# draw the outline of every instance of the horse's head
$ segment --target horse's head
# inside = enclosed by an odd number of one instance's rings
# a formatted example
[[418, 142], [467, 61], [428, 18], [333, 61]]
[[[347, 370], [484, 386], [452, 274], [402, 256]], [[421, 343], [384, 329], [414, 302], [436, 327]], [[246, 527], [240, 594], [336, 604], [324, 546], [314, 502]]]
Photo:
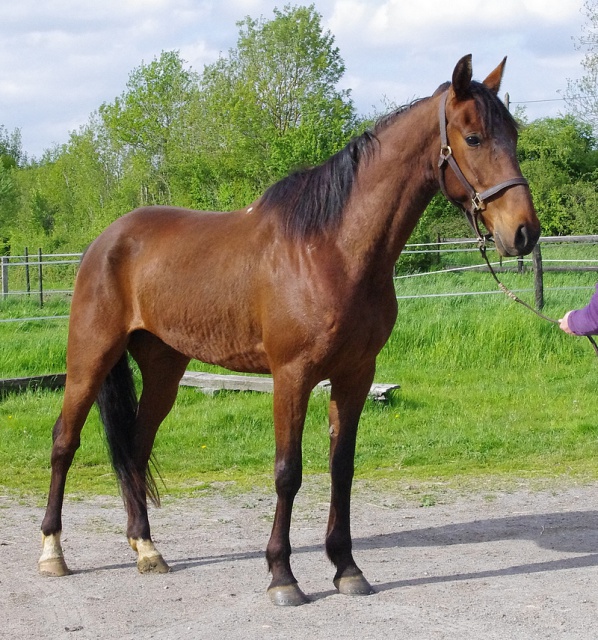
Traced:
[[440, 88], [435, 95], [440, 95], [441, 152], [439, 162], [439, 182], [446, 196], [465, 211], [479, 236], [477, 225], [478, 216], [493, 236], [499, 253], [506, 256], [527, 254], [532, 250], [540, 235], [540, 228], [527, 183], [522, 176], [516, 156], [517, 126], [514, 120], [497, 95], [502, 78], [506, 59], [481, 83], [472, 81], [471, 54], [461, 59], [455, 67], [450, 86]]

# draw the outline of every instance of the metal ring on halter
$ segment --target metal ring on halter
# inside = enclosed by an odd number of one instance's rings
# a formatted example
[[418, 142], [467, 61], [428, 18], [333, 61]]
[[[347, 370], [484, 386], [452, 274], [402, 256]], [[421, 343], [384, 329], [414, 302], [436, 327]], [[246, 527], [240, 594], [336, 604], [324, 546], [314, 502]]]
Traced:
[[452, 148], [448, 145], [443, 145], [440, 150], [439, 167], [442, 166], [443, 163], [447, 161], [450, 156], [452, 156]]

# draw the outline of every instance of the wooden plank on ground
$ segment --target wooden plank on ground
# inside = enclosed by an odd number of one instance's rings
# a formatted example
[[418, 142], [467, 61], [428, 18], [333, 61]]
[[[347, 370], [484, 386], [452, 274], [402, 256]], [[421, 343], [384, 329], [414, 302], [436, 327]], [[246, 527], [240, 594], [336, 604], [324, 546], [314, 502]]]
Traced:
[[0, 380], [0, 394], [12, 392], [21, 392], [30, 389], [57, 389], [63, 387], [65, 383], [66, 374], [62, 373], [60, 374], [51, 374], [35, 376], [6, 379]]
[[[195, 387], [207, 394], [212, 395], [224, 390], [239, 391], [249, 391], [267, 393], [273, 393], [273, 378], [266, 376], [255, 376], [227, 375], [187, 371], [180, 382], [181, 386]], [[56, 389], [64, 387], [66, 374], [61, 373], [0, 380], [0, 395], [11, 392], [20, 392], [30, 389]], [[374, 383], [371, 387], [369, 394], [372, 399], [379, 401], [387, 401], [391, 392], [401, 387], [397, 384]], [[330, 390], [330, 381], [323, 381], [317, 385], [316, 390]]]
[[[186, 371], [179, 385], [195, 387], [207, 394], [212, 395], [223, 390], [260, 392], [271, 393], [273, 389], [273, 381], [271, 377], [263, 376], [245, 376], [229, 374], [217, 374]], [[391, 384], [373, 383], [369, 394], [374, 400], [383, 401], [388, 400], [391, 391], [401, 387], [397, 384]], [[317, 385], [316, 389], [323, 390], [330, 390], [330, 381], [323, 381]]]

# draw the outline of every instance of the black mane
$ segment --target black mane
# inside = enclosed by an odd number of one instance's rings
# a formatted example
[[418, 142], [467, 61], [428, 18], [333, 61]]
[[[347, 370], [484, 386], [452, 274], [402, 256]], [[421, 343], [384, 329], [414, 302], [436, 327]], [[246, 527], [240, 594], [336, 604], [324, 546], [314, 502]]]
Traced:
[[277, 209], [277, 214], [282, 220], [286, 233], [292, 237], [307, 237], [335, 226], [340, 222], [344, 208], [353, 188], [354, 180], [360, 161], [372, 154], [376, 143], [376, 137], [371, 131], [367, 131], [352, 140], [341, 150], [320, 165], [310, 168], [298, 170], [268, 188], [261, 198], [260, 204]]
[[[261, 198], [260, 203], [267, 207], [275, 209], [288, 236], [298, 238], [305, 238], [337, 227], [341, 220], [345, 206], [351, 193], [359, 164], [372, 156], [376, 149], [378, 133], [395, 122], [399, 117], [427, 98], [413, 101], [378, 119], [373, 128], [354, 138], [341, 150], [320, 165], [296, 171], [268, 188]], [[481, 83], [471, 82], [471, 90], [488, 134], [492, 135], [496, 122], [505, 123], [516, 130], [517, 123], [497, 96]], [[448, 88], [450, 82], [440, 86], [435, 94]]]

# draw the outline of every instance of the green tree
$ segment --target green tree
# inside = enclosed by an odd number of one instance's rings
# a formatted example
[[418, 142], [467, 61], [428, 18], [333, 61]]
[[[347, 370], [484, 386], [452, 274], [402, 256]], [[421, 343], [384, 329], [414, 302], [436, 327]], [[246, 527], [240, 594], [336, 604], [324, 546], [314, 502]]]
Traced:
[[11, 230], [11, 244], [18, 247], [29, 245], [43, 246], [46, 250], [51, 251], [60, 248], [60, 242], [54, 242], [53, 237], [56, 231], [56, 220], [62, 201], [61, 194], [64, 189], [64, 179], [60, 171], [60, 166], [57, 162], [63, 150], [63, 146], [45, 151], [40, 160], [20, 170], [16, 176], [19, 185], [20, 197], [19, 208], [14, 225]]
[[139, 193], [140, 204], [171, 203], [170, 176], [172, 169], [171, 156], [175, 153], [174, 148], [181, 140], [179, 124], [185, 120], [185, 113], [191, 103], [197, 99], [197, 75], [184, 67], [184, 62], [177, 51], [164, 52], [149, 64], [143, 64], [130, 74], [126, 91], [111, 104], [103, 104], [98, 112], [106, 132], [106, 138], [118, 154], [123, 171], [134, 175], [140, 186]]
[[8, 131], [5, 126], [0, 125], [0, 162], [4, 168], [11, 168], [23, 166], [26, 162], [27, 158], [22, 148], [22, 142], [20, 129], [16, 129], [11, 132]]
[[17, 169], [26, 162], [26, 157], [22, 150], [20, 129], [9, 132], [4, 126], [0, 124], [0, 254], [7, 254], [10, 250], [10, 244], [11, 230], [14, 226], [18, 208], [19, 189], [16, 179]]
[[591, 125], [595, 132], [598, 132], [598, 0], [586, 0], [583, 6], [588, 21], [582, 28], [582, 35], [577, 39], [576, 46], [578, 50], [586, 51], [582, 64], [584, 75], [578, 80], [569, 80], [567, 88], [564, 95], [569, 111], [579, 119]]
[[35, 244], [42, 246], [47, 250], [61, 249], [80, 250], [126, 209], [120, 207], [120, 183], [121, 177], [115, 157], [106, 152], [101, 140], [102, 129], [94, 117], [78, 131], [71, 133], [68, 143], [46, 151], [40, 160], [19, 171], [18, 178], [21, 192], [18, 225], [13, 230], [12, 235], [17, 246]]
[[241, 206], [294, 167], [317, 164], [341, 148], [355, 130], [356, 119], [349, 93], [336, 87], [345, 68], [332, 34], [322, 29], [321, 18], [312, 5], [308, 7], [287, 7], [282, 10], [276, 9], [272, 20], [246, 18], [238, 24], [240, 30], [237, 47], [205, 69], [201, 78], [199, 99], [194, 113], [193, 142], [201, 174], [210, 186], [214, 206]]
[[591, 203], [595, 197], [598, 166], [598, 153], [594, 136], [590, 125], [572, 116], [536, 120], [523, 128], [519, 136], [518, 155], [522, 171], [529, 181], [532, 195], [545, 235], [562, 235], [572, 233], [592, 233], [596, 226], [597, 213], [584, 210], [587, 203]]

